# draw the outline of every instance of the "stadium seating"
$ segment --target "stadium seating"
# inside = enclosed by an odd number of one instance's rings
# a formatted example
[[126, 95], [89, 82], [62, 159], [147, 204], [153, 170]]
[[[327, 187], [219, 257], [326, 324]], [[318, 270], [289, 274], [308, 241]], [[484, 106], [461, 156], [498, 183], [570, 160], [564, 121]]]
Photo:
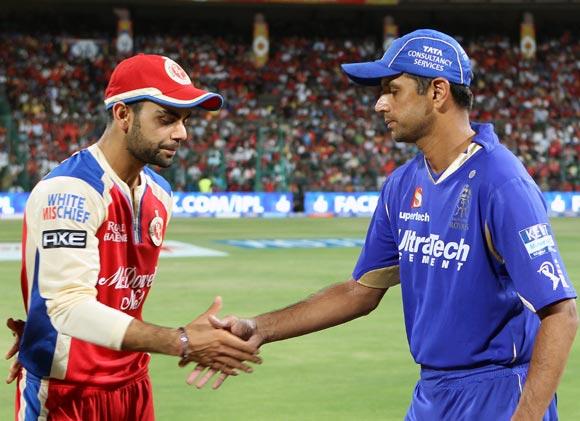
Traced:
[[[187, 69], [198, 86], [216, 90], [225, 96], [226, 106], [217, 114], [198, 113], [192, 120], [189, 146], [180, 149], [176, 165], [162, 172], [177, 190], [196, 191], [200, 177], [212, 177], [214, 190], [244, 191], [259, 190], [272, 191], [289, 189], [299, 196], [306, 191], [376, 191], [391, 172], [415, 153], [415, 148], [392, 142], [380, 116], [372, 112], [378, 91], [354, 86], [339, 70], [339, 63], [378, 58], [381, 49], [374, 39], [342, 39], [289, 37], [271, 40], [270, 60], [264, 68], [255, 69], [251, 60], [251, 46], [234, 39], [190, 36], [174, 37], [149, 35], [135, 39], [137, 51], [167, 55], [179, 62]], [[21, 33], [1, 33], [0, 38], [0, 100], [7, 102], [8, 118], [0, 119], [0, 189], [12, 191], [28, 190], [61, 160], [98, 139], [106, 120], [102, 102], [102, 92], [113, 67], [122, 57], [115, 55], [113, 41], [97, 34], [99, 51], [93, 59], [75, 57], [67, 46], [67, 38], [47, 34], [32, 36]], [[568, 32], [560, 37], [540, 42], [536, 61], [521, 60], [516, 43], [506, 37], [489, 36], [464, 42], [473, 61], [475, 103], [472, 120], [495, 122], [503, 142], [519, 157], [543, 190], [574, 191], [580, 189], [578, 158], [580, 151], [580, 69], [576, 60], [580, 55], [580, 43]]]

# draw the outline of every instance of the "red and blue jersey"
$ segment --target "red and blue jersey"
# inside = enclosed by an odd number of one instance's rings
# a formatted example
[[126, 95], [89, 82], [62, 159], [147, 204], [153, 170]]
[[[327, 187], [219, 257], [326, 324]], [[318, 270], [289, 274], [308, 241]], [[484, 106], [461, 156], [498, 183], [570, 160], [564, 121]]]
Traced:
[[158, 259], [167, 224], [171, 216], [172, 196], [170, 185], [162, 178], [146, 166], [140, 174], [139, 186], [132, 192], [110, 167], [98, 146], [94, 145], [68, 158], [42, 180], [33, 190], [27, 203], [23, 231], [23, 261], [21, 283], [27, 321], [20, 347], [19, 359], [25, 369], [20, 388], [26, 398], [26, 376], [47, 380], [41, 383], [46, 390], [33, 393], [39, 400], [27, 399], [20, 408], [25, 414], [26, 405], [43, 405], [52, 384], [74, 384], [84, 386], [105, 386], [121, 384], [142, 375], [147, 369], [149, 357], [146, 353], [120, 351], [123, 338], [132, 318], [141, 319], [142, 306], [156, 277]]
[[446, 171], [438, 176], [433, 174], [422, 153], [398, 169], [386, 181], [368, 231], [365, 244], [353, 273], [354, 279], [367, 286], [385, 288], [400, 281], [408, 342], [415, 361], [423, 366], [436, 369], [470, 368], [489, 364], [510, 365], [529, 361], [540, 320], [533, 312], [560, 300], [577, 297], [568, 276], [551, 228], [542, 194], [517, 158], [500, 143], [490, 124], [472, 124], [476, 134], [467, 151], [459, 156]]

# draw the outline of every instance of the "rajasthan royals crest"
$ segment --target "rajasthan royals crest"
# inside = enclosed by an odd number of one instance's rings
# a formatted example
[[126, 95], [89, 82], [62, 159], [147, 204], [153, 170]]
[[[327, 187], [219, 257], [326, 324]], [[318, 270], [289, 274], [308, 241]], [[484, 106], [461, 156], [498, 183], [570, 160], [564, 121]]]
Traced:
[[466, 184], [464, 185], [457, 201], [450, 225], [451, 228], [467, 231], [469, 227], [468, 223], [468, 219], [471, 202], [472, 192], [470, 186]]

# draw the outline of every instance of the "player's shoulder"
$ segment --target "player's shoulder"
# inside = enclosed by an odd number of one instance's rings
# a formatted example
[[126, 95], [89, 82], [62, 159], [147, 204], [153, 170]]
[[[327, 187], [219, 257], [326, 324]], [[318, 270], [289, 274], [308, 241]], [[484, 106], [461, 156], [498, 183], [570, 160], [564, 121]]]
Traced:
[[473, 123], [472, 126], [476, 132], [475, 142], [479, 143], [483, 147], [478, 162], [479, 171], [484, 172], [487, 183], [492, 189], [500, 187], [512, 180], [517, 179], [533, 183], [533, 180], [518, 157], [515, 156], [505, 145], [501, 143], [496, 133], [492, 124], [483, 124]]
[[65, 187], [72, 184], [77, 188], [79, 185], [84, 186], [88, 186], [102, 196], [105, 189], [105, 185], [103, 179], [104, 170], [89, 150], [85, 149], [74, 154], [70, 157], [62, 162], [41, 180], [38, 186], [40, 188], [49, 188], [53, 186]]
[[146, 165], [143, 170], [148, 179], [152, 182], [162, 190], [170, 196], [172, 195], [172, 189], [170, 183], [161, 175]]
[[397, 184], [404, 180], [409, 175], [416, 172], [420, 167], [424, 166], [424, 157], [422, 153], [418, 153], [417, 155], [410, 159], [406, 162], [395, 169], [387, 179], [387, 183], [393, 184]]
[[511, 181], [518, 179], [526, 182], [527, 183], [535, 183], [527, 171], [523, 164], [507, 147], [502, 144], [498, 144], [485, 158], [487, 169], [487, 179], [491, 188], [498, 188]]

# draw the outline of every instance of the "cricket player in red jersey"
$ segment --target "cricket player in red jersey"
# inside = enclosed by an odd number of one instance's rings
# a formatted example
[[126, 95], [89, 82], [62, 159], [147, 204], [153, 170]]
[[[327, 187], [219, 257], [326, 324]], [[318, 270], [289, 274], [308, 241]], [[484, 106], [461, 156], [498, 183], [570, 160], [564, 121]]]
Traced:
[[162, 167], [170, 166], [178, 148], [187, 138], [186, 126], [193, 107], [217, 111], [223, 102], [220, 95], [197, 89], [179, 65], [167, 57], [141, 54], [124, 60], [115, 68], [105, 93], [105, 104], [111, 119], [98, 143], [71, 156], [44, 178], [33, 190], [26, 207], [23, 231], [23, 260], [21, 284], [27, 319], [20, 343], [19, 362], [23, 367], [18, 377], [16, 420], [153, 420], [154, 414], [148, 368], [149, 352], [173, 355], [230, 373], [253, 371], [244, 361], [260, 362], [256, 347], [224, 331], [211, 327], [207, 318], [221, 309], [221, 300], [217, 298], [209, 310], [184, 327], [166, 328], [141, 321], [142, 307], [158, 271], [158, 257], [172, 209], [172, 194], [169, 184], [146, 165], [153, 164]]

